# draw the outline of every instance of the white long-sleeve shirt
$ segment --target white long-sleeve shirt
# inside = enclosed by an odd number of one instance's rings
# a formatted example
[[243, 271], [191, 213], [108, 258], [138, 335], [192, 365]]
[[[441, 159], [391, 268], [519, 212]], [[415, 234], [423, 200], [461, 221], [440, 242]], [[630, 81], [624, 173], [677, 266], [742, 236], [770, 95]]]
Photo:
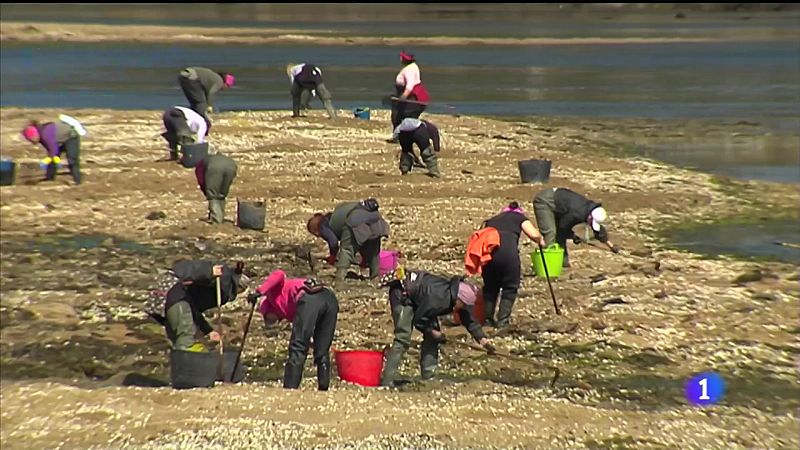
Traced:
[[205, 142], [205, 137], [207, 128], [207, 124], [204, 118], [192, 109], [179, 106], [174, 107], [181, 110], [186, 118], [188, 127], [197, 134], [196, 139], [197, 144]]
[[406, 90], [411, 90], [417, 85], [421, 83], [421, 77], [419, 68], [416, 63], [412, 63], [407, 65], [400, 71], [396, 77], [396, 85], [404, 86]]
[[413, 131], [423, 124], [421, 120], [416, 118], [405, 118], [394, 130], [392, 137], [393, 139], [398, 137], [400, 132], [405, 131]]

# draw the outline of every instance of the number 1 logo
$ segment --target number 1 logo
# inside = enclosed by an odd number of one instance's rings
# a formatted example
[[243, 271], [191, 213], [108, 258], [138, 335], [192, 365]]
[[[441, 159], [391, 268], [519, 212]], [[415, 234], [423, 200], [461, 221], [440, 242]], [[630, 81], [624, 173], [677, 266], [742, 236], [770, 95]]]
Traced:
[[689, 379], [685, 386], [685, 394], [688, 401], [693, 404], [699, 406], [706, 406], [716, 404], [722, 399], [725, 389], [725, 383], [721, 376], [713, 372], [706, 372], [697, 375]]

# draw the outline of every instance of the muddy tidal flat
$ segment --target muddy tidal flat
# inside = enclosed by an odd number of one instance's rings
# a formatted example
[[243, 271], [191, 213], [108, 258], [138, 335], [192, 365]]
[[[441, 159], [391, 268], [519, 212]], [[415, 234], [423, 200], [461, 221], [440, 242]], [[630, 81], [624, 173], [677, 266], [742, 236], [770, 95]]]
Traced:
[[[397, 145], [389, 143], [388, 111], [372, 111], [372, 121], [356, 120], [346, 110], [330, 121], [317, 109], [304, 119], [291, 119], [288, 111], [218, 113], [213, 116], [212, 146], [236, 160], [239, 172], [227, 204], [227, 219], [234, 219], [236, 198], [267, 202], [267, 231], [241, 231], [230, 222], [217, 227], [203, 223], [206, 205], [191, 170], [157, 160], [166, 156], [159, 111], [65, 110], [89, 130], [80, 150], [85, 183], [75, 188], [65, 171], [53, 182], [40, 182], [42, 150], [22, 141], [19, 132], [30, 118], [55, 118], [60, 111], [1, 108], [2, 155], [20, 162], [16, 185], [0, 187], [0, 360], [1, 440], [3, 449], [123, 449], [258, 448], [381, 449], [405, 448], [634, 449], [789, 449], [798, 447], [799, 266], [766, 260], [750, 261], [673, 250], [666, 239], [672, 226], [749, 217], [797, 217], [798, 185], [727, 179], [614, 152], [643, 136], [671, 139], [677, 127], [687, 133], [709, 133], [693, 124], [631, 120], [603, 121], [534, 118], [516, 121], [449, 115], [428, 115], [443, 130], [442, 180], [430, 179], [420, 171], [401, 177], [397, 168]], [[179, 392], [169, 388], [168, 345], [161, 327], [145, 318], [140, 306], [157, 272], [181, 258], [210, 257], [245, 261], [260, 277], [279, 267], [296, 276], [309, 276], [310, 268], [301, 251], [306, 245], [324, 253], [322, 241], [313, 241], [304, 228], [307, 217], [343, 201], [376, 196], [392, 231], [384, 247], [403, 251], [408, 266], [445, 274], [462, 274], [464, 246], [471, 232], [513, 198], [531, 213], [534, 193], [546, 186], [568, 187], [603, 203], [608, 211], [610, 237], [624, 250], [617, 255], [586, 244], [570, 247], [572, 265], [553, 285], [563, 315], [555, 316], [546, 282], [533, 276], [529, 263], [530, 243], [520, 245], [525, 274], [509, 330], [487, 329], [496, 346], [516, 358], [492, 357], [470, 348], [463, 328], [446, 328], [449, 341], [441, 350], [439, 380], [419, 382], [417, 333], [402, 371], [412, 382], [398, 389], [362, 388], [336, 380], [328, 393], [316, 392], [315, 373], [308, 362], [302, 391], [284, 391], [280, 386], [290, 328], [288, 323], [267, 334], [255, 318], [242, 356], [249, 370], [243, 384]], [[340, 313], [334, 348], [379, 350], [393, 341], [386, 291], [355, 281], [339, 291]], [[722, 403], [708, 408], [693, 407], [684, 398], [684, 382], [707, 369], [719, 373], [727, 383]], [[532, 158], [553, 160], [549, 184], [520, 184], [516, 161]], [[223, 308], [226, 342], [239, 344], [249, 306], [242, 299]], [[323, 282], [332, 279], [332, 268], [318, 267]]]

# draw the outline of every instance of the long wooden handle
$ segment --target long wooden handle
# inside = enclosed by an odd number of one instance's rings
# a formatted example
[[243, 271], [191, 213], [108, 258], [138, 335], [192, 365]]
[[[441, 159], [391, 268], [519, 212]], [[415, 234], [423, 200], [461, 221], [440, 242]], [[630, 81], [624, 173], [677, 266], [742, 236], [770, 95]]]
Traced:
[[222, 324], [222, 319], [221, 308], [222, 304], [221, 293], [221, 282], [220, 277], [216, 277], [217, 310], [217, 317], [218, 333], [220, 337], [220, 342], [219, 347], [220, 357], [222, 358], [224, 354], [224, 344]]

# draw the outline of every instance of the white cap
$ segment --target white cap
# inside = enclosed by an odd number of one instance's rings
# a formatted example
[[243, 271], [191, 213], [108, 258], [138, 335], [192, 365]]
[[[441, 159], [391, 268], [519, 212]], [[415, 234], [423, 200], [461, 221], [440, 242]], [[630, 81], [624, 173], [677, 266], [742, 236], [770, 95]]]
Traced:
[[591, 226], [594, 231], [600, 231], [601, 224], [606, 220], [607, 216], [605, 209], [602, 207], [598, 207], [592, 210], [591, 215], [592, 221]]

